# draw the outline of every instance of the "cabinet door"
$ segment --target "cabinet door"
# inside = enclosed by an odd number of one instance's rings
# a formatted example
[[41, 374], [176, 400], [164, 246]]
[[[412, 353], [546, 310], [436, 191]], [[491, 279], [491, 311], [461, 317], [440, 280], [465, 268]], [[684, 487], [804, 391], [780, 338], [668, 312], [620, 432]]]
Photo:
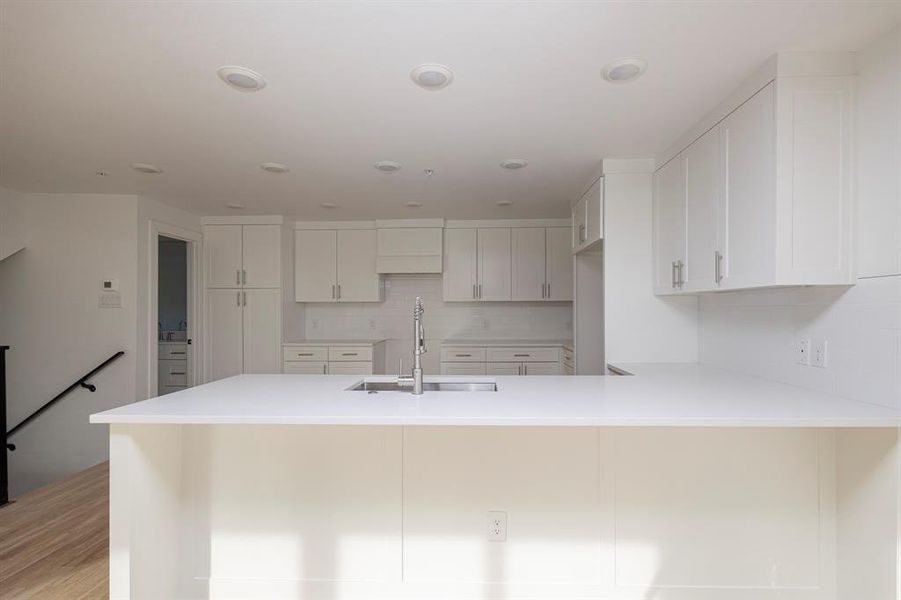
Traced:
[[655, 290], [657, 294], [673, 293], [677, 291], [677, 274], [672, 266], [675, 261], [685, 262], [685, 184], [683, 158], [680, 154], [667, 163], [654, 174], [653, 228], [655, 255]]
[[482, 362], [461, 363], [449, 362], [441, 362], [441, 369], [442, 375], [463, 376], [482, 376], [486, 375], [486, 363]]
[[603, 235], [603, 178], [598, 179], [589, 190], [586, 196], [586, 207], [585, 211], [586, 217], [586, 236], [585, 245], [590, 245], [602, 239]]
[[512, 255], [512, 300], [519, 301], [540, 301], [546, 298], [546, 283], [545, 228], [512, 228], [511, 233]]
[[720, 128], [714, 128], [691, 145], [685, 152], [686, 228], [686, 254], [683, 291], [711, 290], [717, 288], [716, 276], [717, 231], [721, 176], [721, 157]]
[[333, 230], [297, 230], [295, 234], [295, 302], [336, 302], [337, 232]]
[[243, 273], [242, 280], [245, 287], [252, 288], [276, 288], [282, 286], [281, 261], [281, 225], [244, 225], [243, 230]]
[[550, 362], [548, 363], [523, 363], [523, 375], [534, 376], [541, 376], [564, 375], [562, 363], [557, 362]]
[[283, 365], [283, 373], [290, 374], [298, 374], [321, 375], [327, 374], [327, 362], [285, 362]]
[[500, 376], [521, 375], [523, 370], [523, 363], [516, 362], [512, 363], [502, 362], [488, 362], [486, 365], [486, 374]]
[[570, 247], [571, 233], [570, 228], [564, 227], [546, 228], [546, 300], [572, 301], [574, 297], [573, 274], [574, 266]]
[[373, 375], [373, 369], [372, 362], [362, 361], [357, 361], [353, 362], [328, 362], [328, 373], [332, 375]]
[[511, 228], [486, 228], [478, 230], [478, 282], [477, 295], [479, 300], [486, 301], [508, 301], [512, 300], [511, 289]]
[[588, 193], [586, 192], [572, 208], [572, 242], [571, 246], [574, 251], [582, 246], [587, 237], [587, 203]]
[[279, 373], [282, 365], [281, 348], [281, 289], [252, 289], [242, 292], [243, 308], [243, 361], [244, 373]]
[[446, 229], [444, 235], [443, 300], [448, 301], [474, 301], [476, 297], [477, 271], [478, 267], [477, 252], [477, 229]]
[[721, 288], [742, 287], [766, 284], [775, 280], [776, 219], [775, 160], [775, 146], [774, 83], [771, 83], [729, 116], [722, 125], [722, 141], [725, 161], [723, 193], [721, 199], [718, 247], [723, 256], [721, 264]]
[[204, 227], [204, 240], [205, 275], [207, 288], [233, 288], [241, 286], [242, 253], [242, 225], [218, 225]]
[[381, 300], [381, 277], [377, 272], [376, 262], [377, 256], [377, 230], [337, 230], [337, 299], [342, 302], [377, 302]]
[[241, 290], [208, 290], [206, 294], [205, 361], [206, 382], [213, 381], [243, 373], [243, 348], [242, 319], [243, 311]]

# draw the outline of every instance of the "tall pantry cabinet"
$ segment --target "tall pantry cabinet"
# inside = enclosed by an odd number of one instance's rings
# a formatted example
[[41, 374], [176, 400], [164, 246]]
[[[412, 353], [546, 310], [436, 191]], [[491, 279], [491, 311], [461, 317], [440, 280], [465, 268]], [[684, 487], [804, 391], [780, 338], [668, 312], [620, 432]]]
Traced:
[[233, 219], [210, 219], [204, 225], [204, 273], [205, 289], [204, 308], [205, 324], [204, 381], [212, 381], [243, 373], [279, 373], [281, 369], [282, 251], [282, 226], [280, 217], [267, 217], [244, 221]]

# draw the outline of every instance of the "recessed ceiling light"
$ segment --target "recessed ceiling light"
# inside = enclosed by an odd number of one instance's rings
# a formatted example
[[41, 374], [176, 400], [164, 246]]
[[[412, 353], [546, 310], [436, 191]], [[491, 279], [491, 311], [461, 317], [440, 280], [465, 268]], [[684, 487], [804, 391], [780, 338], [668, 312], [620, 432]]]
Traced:
[[329, 202], [320, 203], [320, 207], [327, 209], [334, 209], [338, 208], [338, 205], [334, 203]]
[[145, 163], [131, 163], [131, 168], [139, 172], [147, 174], [157, 174], [162, 173], [162, 169], [153, 164]]
[[422, 202], [413, 201], [409, 201], [404, 203], [404, 206], [412, 208], [417, 208], [422, 206]]
[[424, 89], [432, 91], [442, 89], [450, 85], [453, 80], [454, 76], [453, 72], [447, 67], [440, 64], [429, 63], [420, 65], [412, 70], [410, 76], [415, 83]]
[[284, 164], [271, 162], [260, 164], [260, 168], [267, 172], [272, 173], [279, 174], [286, 173], [290, 170], [288, 166]]
[[383, 172], [394, 172], [399, 171], [401, 167], [400, 163], [393, 161], [379, 161], [373, 164], [374, 168]]
[[246, 207], [243, 203], [234, 202], [230, 202], [225, 204], [226, 207], [230, 209], [238, 210], [243, 209]]
[[605, 65], [602, 71], [602, 75], [608, 82], [615, 83], [627, 83], [633, 81], [643, 74], [647, 67], [646, 61], [640, 58], [632, 57], [615, 60]]
[[217, 72], [219, 77], [228, 85], [234, 89], [243, 92], [255, 92], [263, 89], [266, 85], [264, 78], [258, 73], [248, 68], [237, 66], [223, 66]]
[[504, 206], [509, 206], [513, 204], [513, 202], [509, 200], [501, 200], [496, 202], [497, 206], [506, 207]]
[[515, 170], [523, 168], [527, 166], [527, 161], [523, 159], [505, 159], [500, 164], [501, 167], [506, 169]]

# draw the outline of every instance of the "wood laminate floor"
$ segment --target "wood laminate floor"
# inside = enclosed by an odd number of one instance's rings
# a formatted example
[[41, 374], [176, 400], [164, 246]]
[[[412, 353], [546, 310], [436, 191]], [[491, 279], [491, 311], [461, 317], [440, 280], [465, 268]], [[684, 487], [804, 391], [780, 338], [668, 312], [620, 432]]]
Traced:
[[108, 598], [108, 463], [105, 462], [75, 474], [63, 480], [33, 491], [17, 499], [14, 503], [0, 509], [0, 600], [40, 599], [45, 600], [91, 600]]

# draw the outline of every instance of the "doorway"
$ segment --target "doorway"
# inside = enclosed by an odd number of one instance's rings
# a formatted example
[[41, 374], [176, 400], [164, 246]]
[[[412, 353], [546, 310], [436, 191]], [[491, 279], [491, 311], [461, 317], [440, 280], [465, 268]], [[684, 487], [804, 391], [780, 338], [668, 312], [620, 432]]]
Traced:
[[197, 300], [200, 296], [200, 260], [202, 239], [199, 233], [188, 231], [161, 223], [150, 222], [150, 270], [148, 336], [148, 397], [162, 396], [200, 384], [196, 367], [200, 349], [197, 341], [199, 332], [200, 310]]

